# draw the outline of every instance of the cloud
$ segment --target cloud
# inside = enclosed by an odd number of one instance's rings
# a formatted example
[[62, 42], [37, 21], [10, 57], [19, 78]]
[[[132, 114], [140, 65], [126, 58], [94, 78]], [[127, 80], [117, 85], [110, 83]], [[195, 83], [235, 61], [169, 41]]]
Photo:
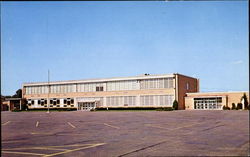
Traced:
[[244, 62], [241, 60], [236, 60], [238, 61], [233, 61], [232, 64], [240, 64]]

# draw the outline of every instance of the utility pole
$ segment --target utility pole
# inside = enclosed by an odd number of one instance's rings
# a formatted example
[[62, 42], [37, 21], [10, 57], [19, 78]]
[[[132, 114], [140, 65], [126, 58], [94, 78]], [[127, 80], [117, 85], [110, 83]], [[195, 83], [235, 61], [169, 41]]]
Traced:
[[49, 78], [50, 74], [48, 69], [48, 100], [47, 101], [48, 109], [47, 113], [49, 113], [49, 109], [50, 103], [49, 99], [50, 87], [49, 83], [50, 81], [50, 76]]

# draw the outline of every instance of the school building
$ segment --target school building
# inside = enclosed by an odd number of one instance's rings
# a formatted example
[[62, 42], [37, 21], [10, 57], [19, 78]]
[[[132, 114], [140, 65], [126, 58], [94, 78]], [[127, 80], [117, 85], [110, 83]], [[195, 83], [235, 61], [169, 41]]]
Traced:
[[65, 81], [61, 81], [33, 83], [23, 83], [23, 98], [27, 99], [28, 108], [32, 109], [53, 108], [72, 108], [80, 110], [88, 110], [96, 108], [105, 108], [120, 107], [124, 108], [135, 107], [172, 107], [174, 99], [178, 101], [178, 109], [185, 109], [185, 99], [186, 93], [192, 93], [199, 92], [199, 79], [176, 73], [171, 74], [155, 75], [148, 74], [131, 77], [123, 77], [111, 78]]

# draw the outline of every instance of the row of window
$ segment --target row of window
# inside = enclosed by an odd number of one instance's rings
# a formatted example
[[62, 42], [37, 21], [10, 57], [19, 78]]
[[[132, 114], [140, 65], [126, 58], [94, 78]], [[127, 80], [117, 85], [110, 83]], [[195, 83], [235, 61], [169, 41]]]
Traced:
[[146, 96], [141, 96], [140, 99], [140, 105], [143, 106], [163, 106], [161, 105], [168, 106], [172, 106], [174, 100], [174, 96], [172, 95], [144, 95]]
[[[64, 99], [58, 99], [54, 98], [49, 100], [49, 104], [56, 105], [62, 104], [66, 104], [69, 105], [74, 104], [74, 99], [70, 98]], [[29, 99], [28, 102], [28, 104], [29, 106], [34, 105], [40, 105], [42, 106], [47, 105], [47, 99], [43, 99], [33, 100]]]
[[154, 79], [142, 80], [140, 83], [140, 89], [150, 89], [165, 88], [173, 88], [173, 79], [171, 78], [165, 78], [161, 79]]
[[106, 100], [106, 105], [109, 106], [135, 106], [136, 104], [136, 97], [134, 96], [113, 96], [111, 97], [107, 97]]
[[222, 105], [218, 104], [204, 104], [196, 103], [198, 104], [194, 104], [194, 109], [221, 109], [222, 107]]
[[222, 103], [222, 97], [211, 97], [207, 98], [194, 98], [194, 103], [208, 103], [212, 102], [217, 103]]
[[60, 93], [81, 92], [88, 92], [105, 91], [109, 91], [130, 90], [148, 89], [167, 88], [173, 88], [173, 78], [164, 78], [160, 79], [154, 79], [140, 80], [120, 81], [115, 81], [104, 83], [84, 83], [78, 84], [58, 85], [50, 85], [48, 89], [48, 85], [39, 86], [25, 87], [25, 94], [44, 94], [48, 93], [48, 91], [51, 93]]

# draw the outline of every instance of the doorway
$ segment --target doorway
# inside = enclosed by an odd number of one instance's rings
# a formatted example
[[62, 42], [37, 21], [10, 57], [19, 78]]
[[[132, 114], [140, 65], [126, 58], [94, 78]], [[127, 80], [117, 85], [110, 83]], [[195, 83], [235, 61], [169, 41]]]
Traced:
[[92, 109], [95, 109], [95, 102], [78, 102], [78, 110], [89, 111]]

